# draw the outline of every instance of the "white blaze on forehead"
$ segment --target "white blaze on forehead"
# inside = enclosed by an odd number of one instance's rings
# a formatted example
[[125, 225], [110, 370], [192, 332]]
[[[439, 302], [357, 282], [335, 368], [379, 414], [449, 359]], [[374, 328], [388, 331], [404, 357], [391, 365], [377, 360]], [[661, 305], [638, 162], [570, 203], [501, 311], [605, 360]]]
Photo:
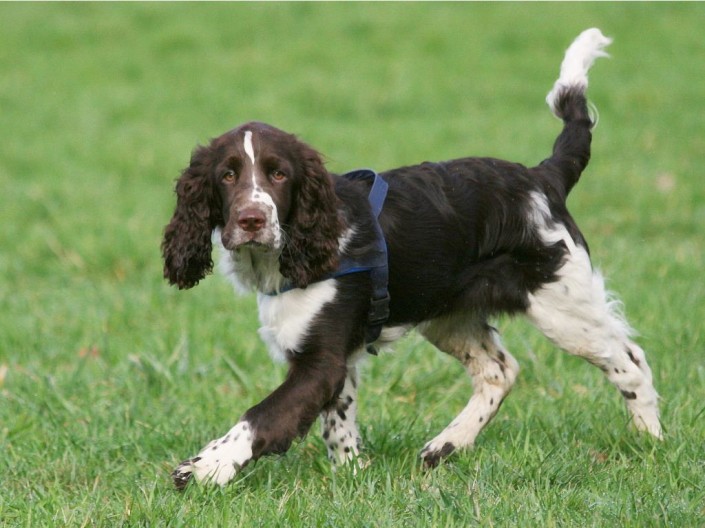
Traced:
[[252, 198], [256, 201], [261, 201], [258, 195], [260, 189], [256, 179], [255, 157], [253, 144], [252, 139], [253, 134], [249, 130], [245, 132], [244, 141], [244, 148], [246, 153], [250, 159], [252, 163], [252, 179], [253, 191]]
[[244, 148], [246, 153], [249, 157], [253, 165], [255, 162], [254, 150], [252, 140], [252, 132], [246, 130], [244, 140]]
[[278, 248], [281, 242], [281, 236], [276, 205], [271, 195], [262, 189], [257, 180], [257, 173], [255, 153], [253, 143], [253, 132], [249, 130], [245, 130], [244, 136], [243, 147], [252, 164], [251, 175], [252, 187], [250, 197], [251, 201], [256, 204], [263, 204], [267, 212], [267, 224], [271, 226], [274, 231], [274, 245]]

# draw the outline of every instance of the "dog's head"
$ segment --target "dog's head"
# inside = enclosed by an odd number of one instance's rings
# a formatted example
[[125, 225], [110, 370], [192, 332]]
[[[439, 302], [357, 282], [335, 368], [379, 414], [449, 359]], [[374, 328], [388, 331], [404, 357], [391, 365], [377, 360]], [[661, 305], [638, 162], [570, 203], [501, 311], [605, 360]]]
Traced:
[[165, 262], [164, 277], [180, 288], [191, 288], [212, 270], [211, 237], [214, 230], [220, 228], [222, 245], [228, 250], [236, 253], [242, 250], [272, 252], [278, 255], [281, 274], [298, 287], [304, 287], [337, 266], [338, 238], [341, 231], [332, 179], [317, 152], [292, 135], [263, 123], [248, 123], [230, 131], [215, 139], [207, 146], [197, 148], [193, 154], [189, 167], [184, 170], [176, 185], [177, 203], [173, 217], [165, 230], [162, 250]]

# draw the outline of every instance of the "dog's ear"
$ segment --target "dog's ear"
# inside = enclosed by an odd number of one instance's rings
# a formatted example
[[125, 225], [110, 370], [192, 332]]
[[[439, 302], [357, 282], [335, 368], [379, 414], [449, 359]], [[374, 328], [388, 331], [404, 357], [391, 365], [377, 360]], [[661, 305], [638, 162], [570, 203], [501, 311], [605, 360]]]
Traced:
[[320, 154], [306, 145], [301, 144], [301, 161], [303, 176], [298, 183], [286, 229], [287, 241], [280, 258], [280, 272], [297, 287], [304, 287], [336, 269], [338, 262], [338, 238], [341, 234], [342, 224], [338, 214], [337, 199], [334, 191], [332, 177], [325, 168]]
[[189, 167], [185, 169], [176, 184], [177, 203], [172, 219], [166, 227], [161, 247], [164, 260], [164, 276], [172, 285], [176, 285], [180, 289], [192, 288], [213, 269], [211, 235], [216, 226], [222, 224], [220, 200], [211, 177], [212, 165], [212, 150], [208, 147], [198, 147], [193, 153]]

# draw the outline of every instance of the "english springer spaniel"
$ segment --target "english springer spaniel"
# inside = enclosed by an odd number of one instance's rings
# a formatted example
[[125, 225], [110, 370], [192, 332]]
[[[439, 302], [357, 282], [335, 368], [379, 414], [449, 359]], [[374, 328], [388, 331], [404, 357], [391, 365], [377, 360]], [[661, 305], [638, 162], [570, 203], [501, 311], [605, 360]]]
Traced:
[[[196, 149], [176, 185], [177, 205], [162, 242], [165, 278], [181, 289], [192, 288], [212, 270], [212, 240], [222, 247], [222, 269], [238, 289], [256, 291], [262, 337], [274, 358], [288, 362], [289, 372], [281, 386], [245, 413], [231, 429], [175, 468], [172, 477], [181, 490], [193, 475], [197, 481], [225, 485], [248, 463], [268, 454], [285, 452], [296, 438], [304, 436], [319, 415], [330, 461], [341, 464], [357, 457], [361, 444], [356, 422], [357, 362], [365, 353], [395, 340], [413, 327], [437, 348], [461, 361], [472, 379], [474, 392], [462, 412], [420, 451], [424, 465], [430, 468], [457, 449], [469, 447], [498, 410], [518, 375], [519, 367], [487, 320], [499, 314], [523, 314], [557, 346], [598, 366], [622, 394], [635, 427], [661, 438], [657, 396], [643, 350], [630, 339], [631, 332], [590, 261], [587, 243], [567, 209], [566, 198], [589, 161], [592, 126], [585, 95], [588, 70], [611, 41], [594, 27], [580, 34], [566, 52], [557, 81], [547, 97], [548, 106], [564, 123], [550, 157], [532, 168], [496, 159], [472, 157], [393, 169], [380, 174], [341, 176], [327, 172], [319, 154], [294, 136], [260, 122], [246, 123]], [[376, 183], [389, 188], [378, 216], [381, 199], [367, 200]]]

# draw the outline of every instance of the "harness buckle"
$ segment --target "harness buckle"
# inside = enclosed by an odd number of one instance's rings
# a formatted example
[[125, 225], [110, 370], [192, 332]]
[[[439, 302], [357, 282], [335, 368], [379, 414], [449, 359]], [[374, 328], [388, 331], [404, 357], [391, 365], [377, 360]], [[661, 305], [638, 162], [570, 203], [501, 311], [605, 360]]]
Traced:
[[389, 317], [389, 308], [390, 298], [389, 293], [386, 293], [384, 297], [377, 299], [371, 299], [370, 308], [368, 314], [368, 324], [371, 326], [380, 326], [386, 322]]

